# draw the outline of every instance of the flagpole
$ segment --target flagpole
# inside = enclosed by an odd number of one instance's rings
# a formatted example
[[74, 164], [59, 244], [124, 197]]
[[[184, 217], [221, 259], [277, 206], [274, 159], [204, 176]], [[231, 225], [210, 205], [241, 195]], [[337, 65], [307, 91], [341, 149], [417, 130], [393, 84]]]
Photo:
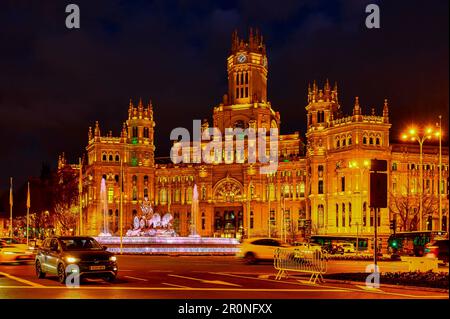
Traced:
[[26, 230], [27, 248], [29, 245], [29, 218], [30, 200], [30, 184], [28, 181], [28, 185], [27, 202], [27, 209], [26, 226]]
[[82, 209], [82, 162], [80, 157], [79, 159], [79, 236], [82, 236], [83, 232], [83, 228]]
[[123, 160], [121, 157], [121, 164], [120, 168], [121, 180], [120, 199], [120, 216], [119, 221], [120, 239], [120, 254], [124, 253], [123, 252], [123, 185], [124, 187], [123, 180]]
[[10, 177], [10, 212], [10, 237], [13, 238], [13, 209], [12, 211], [13, 205], [13, 179], [14, 178]]

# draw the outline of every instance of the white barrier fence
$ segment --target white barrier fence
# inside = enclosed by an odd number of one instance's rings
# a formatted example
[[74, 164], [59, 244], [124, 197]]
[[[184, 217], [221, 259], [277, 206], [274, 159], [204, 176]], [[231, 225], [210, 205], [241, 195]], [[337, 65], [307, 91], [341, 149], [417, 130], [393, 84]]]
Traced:
[[274, 259], [274, 268], [279, 271], [274, 279], [279, 280], [283, 277], [288, 277], [288, 272], [295, 272], [311, 274], [309, 281], [309, 283], [315, 284], [317, 280], [323, 283], [323, 274], [325, 274], [327, 270], [327, 256], [326, 252], [311, 250], [307, 250], [295, 248], [279, 248], [275, 250]]

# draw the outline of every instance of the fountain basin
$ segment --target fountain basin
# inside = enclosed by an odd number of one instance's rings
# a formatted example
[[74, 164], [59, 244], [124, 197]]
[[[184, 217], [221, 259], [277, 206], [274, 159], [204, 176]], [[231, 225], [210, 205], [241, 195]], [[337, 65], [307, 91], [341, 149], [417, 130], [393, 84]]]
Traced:
[[[167, 255], [235, 255], [238, 251], [239, 240], [232, 238], [198, 237], [197, 236], [181, 237], [125, 237], [122, 237], [122, 254], [144, 254]], [[120, 253], [120, 236], [102, 236], [95, 238], [99, 243], [107, 247], [107, 250], [114, 253]]]

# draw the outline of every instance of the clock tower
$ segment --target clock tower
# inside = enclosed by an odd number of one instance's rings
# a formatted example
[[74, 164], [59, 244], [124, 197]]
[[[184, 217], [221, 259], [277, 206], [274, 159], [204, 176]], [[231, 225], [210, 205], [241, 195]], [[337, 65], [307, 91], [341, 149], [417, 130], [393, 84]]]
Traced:
[[263, 103], [267, 101], [267, 75], [268, 71], [266, 49], [262, 36], [256, 28], [255, 34], [250, 28], [248, 43], [240, 39], [236, 30], [232, 35], [231, 55], [227, 59], [228, 82], [229, 86], [228, 91], [228, 96], [230, 104], [240, 104]]

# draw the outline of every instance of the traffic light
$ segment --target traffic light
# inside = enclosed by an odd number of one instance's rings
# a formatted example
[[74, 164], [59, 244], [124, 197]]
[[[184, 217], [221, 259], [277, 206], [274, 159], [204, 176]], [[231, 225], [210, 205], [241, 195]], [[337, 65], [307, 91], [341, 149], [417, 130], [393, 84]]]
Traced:
[[394, 231], [395, 233], [396, 227], [396, 220], [394, 219], [395, 220], [391, 220], [390, 225], [390, 229]]

